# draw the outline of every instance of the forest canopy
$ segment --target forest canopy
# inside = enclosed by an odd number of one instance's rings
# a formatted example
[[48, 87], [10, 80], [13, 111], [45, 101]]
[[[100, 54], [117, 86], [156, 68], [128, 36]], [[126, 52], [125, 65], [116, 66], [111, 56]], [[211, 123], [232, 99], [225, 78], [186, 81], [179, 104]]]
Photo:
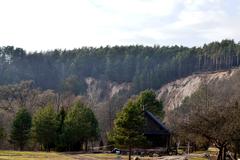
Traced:
[[23, 80], [32, 80], [37, 87], [44, 89], [52, 89], [58, 91], [70, 91], [75, 94], [84, 94], [87, 89], [85, 79], [88, 77], [120, 83], [125, 82], [132, 82], [135, 93], [148, 88], [159, 89], [162, 85], [179, 78], [203, 71], [212, 71], [232, 68], [238, 66], [240, 61], [239, 57], [240, 53], [240, 44], [236, 43], [232, 40], [223, 40], [220, 42], [213, 42], [200, 47], [194, 47], [190, 48], [181, 46], [155, 46], [151, 47], [138, 45], [134, 46], [119, 46], [109, 47], [109, 46], [97, 48], [89, 47], [84, 47], [79, 49], [67, 50], [56, 50], [41, 52], [31, 52], [27, 53], [25, 50], [11, 46], [0, 47], [0, 85], [2, 85], [18, 83]]

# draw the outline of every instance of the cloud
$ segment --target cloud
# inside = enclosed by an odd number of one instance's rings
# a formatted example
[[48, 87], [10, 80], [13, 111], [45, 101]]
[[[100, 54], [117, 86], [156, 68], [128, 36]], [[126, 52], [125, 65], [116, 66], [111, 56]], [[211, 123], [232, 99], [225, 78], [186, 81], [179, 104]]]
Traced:
[[0, 0], [0, 17], [1, 21], [0, 30], [0, 45], [13, 45], [24, 48], [28, 50], [44, 50], [58, 48], [72, 48], [84, 46], [119, 45], [126, 45], [137, 44], [152, 45], [156, 44], [165, 45], [185, 45], [190, 46], [197, 45], [201, 45], [208, 42], [227, 38], [239, 40], [240, 36], [239, 28], [240, 24], [239, 20], [240, 16], [240, 2], [237, 0], [231, 0], [227, 1], [221, 0], [135, 0], [123, 0], [119, 1], [115, 0], [20, 0]]
[[237, 8], [233, 5], [240, 6], [235, 3], [237, 1], [228, 1], [228, 5], [222, 0], [197, 0], [199, 1], [192, 0], [188, 0], [184, 1], [182, 9], [176, 14], [176, 21], [171, 22], [157, 30], [154, 32], [159, 32], [164, 34], [163, 37], [165, 38], [158, 38], [157, 42], [162, 42], [166, 44], [172, 45], [177, 44], [182, 45], [193, 46], [198, 45], [196, 46], [202, 45], [209, 42], [228, 38], [229, 39], [234, 39], [238, 41], [240, 37], [238, 30], [240, 26], [239, 20], [239, 15], [236, 14]]

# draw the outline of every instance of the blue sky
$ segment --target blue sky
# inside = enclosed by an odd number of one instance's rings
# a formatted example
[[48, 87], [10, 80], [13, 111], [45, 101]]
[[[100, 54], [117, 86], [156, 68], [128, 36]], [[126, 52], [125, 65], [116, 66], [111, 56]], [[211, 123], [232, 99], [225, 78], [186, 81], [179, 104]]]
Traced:
[[199, 46], [212, 41], [218, 41], [224, 39], [234, 39], [237, 43], [240, 39], [240, 0], [0, 0], [0, 46], [13, 45], [17, 47], [21, 47], [29, 51], [55, 49], [55, 48], [70, 49], [85, 46], [91, 46], [96, 47], [110, 45], [133, 45], [137, 44], [146, 45], [170, 45]]

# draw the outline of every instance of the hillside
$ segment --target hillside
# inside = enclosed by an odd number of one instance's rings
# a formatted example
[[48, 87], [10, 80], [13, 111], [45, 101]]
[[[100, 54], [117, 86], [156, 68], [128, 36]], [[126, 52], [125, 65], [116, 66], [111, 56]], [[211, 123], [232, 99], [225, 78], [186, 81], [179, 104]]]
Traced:
[[239, 69], [232, 69], [240, 66], [240, 44], [236, 43], [232, 40], [224, 40], [220, 42], [212, 42], [201, 47], [165, 46], [120, 46], [108, 47], [110, 46], [96, 48], [86, 47], [70, 50], [58, 50], [28, 53], [22, 49], [9, 46], [0, 48], [0, 125], [4, 126], [5, 131], [9, 133], [12, 119], [16, 112], [23, 106], [27, 108], [33, 115], [40, 108], [51, 103], [57, 112], [62, 108], [68, 109], [77, 101], [81, 100], [94, 112], [99, 123], [102, 141], [106, 140], [106, 133], [112, 129], [114, 118], [129, 98], [138, 94], [145, 89], [151, 89], [156, 91], [158, 99], [163, 101], [166, 112], [180, 106], [185, 97], [189, 96], [195, 92], [204, 81], [217, 83], [221, 81], [226, 81], [236, 73]]
[[[240, 84], [239, 78], [240, 74], [240, 68], [236, 68], [232, 69], [210, 72], [205, 72], [191, 75], [184, 78], [181, 78], [167, 84], [155, 91], [158, 99], [163, 101], [164, 106], [166, 113], [167, 117], [169, 112], [181, 106], [182, 103], [185, 98], [190, 96], [198, 90], [200, 86], [206, 84], [210, 85], [214, 84], [218, 86], [222, 84], [226, 87], [225, 89], [223, 85], [222, 90], [227, 93], [226, 88], [230, 90], [229, 92], [232, 94], [237, 94], [232, 88]], [[109, 82], [101, 81], [91, 78], [87, 78], [87, 96], [92, 103], [95, 107], [95, 111], [100, 123], [101, 128], [106, 131], [111, 129], [113, 120], [116, 112], [120, 111], [122, 106], [128, 99], [134, 95], [131, 91], [132, 87], [132, 83], [121, 83], [121, 84]]]
[[[167, 112], [173, 110], [178, 107], [181, 106], [182, 103], [185, 98], [190, 96], [199, 89], [200, 85], [207, 84], [213, 84], [224, 83], [225, 85], [229, 84], [229, 81], [233, 78], [239, 77], [240, 68], [236, 68], [234, 69], [229, 70], [214, 72], [209, 72], [197, 74], [194, 74], [185, 78], [182, 78], [175, 81], [167, 84], [162, 87], [158, 90], [156, 91], [158, 99], [162, 100], [164, 104], [166, 113]], [[235, 84], [230, 84], [233, 85], [237, 85]]]

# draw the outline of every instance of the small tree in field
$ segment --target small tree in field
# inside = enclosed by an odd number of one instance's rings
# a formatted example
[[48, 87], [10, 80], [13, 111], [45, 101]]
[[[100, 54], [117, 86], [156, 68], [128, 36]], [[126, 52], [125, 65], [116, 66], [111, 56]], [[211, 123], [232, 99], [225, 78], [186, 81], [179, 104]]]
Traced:
[[30, 132], [31, 126], [32, 121], [30, 113], [25, 109], [20, 109], [17, 113], [13, 121], [12, 125], [11, 136], [10, 134], [11, 141], [12, 143], [20, 148], [20, 150], [23, 150], [30, 136]]
[[50, 106], [39, 109], [37, 112], [36, 112], [33, 118], [33, 130], [34, 138], [43, 146], [45, 150], [50, 151], [50, 148], [54, 146], [56, 141], [57, 135], [57, 126], [58, 126], [56, 114], [54, 110], [51, 106]]
[[109, 140], [120, 146], [127, 147], [129, 150], [129, 160], [131, 159], [131, 154], [132, 148], [141, 145], [145, 140], [145, 138], [143, 134], [144, 122], [144, 118], [142, 110], [142, 108], [133, 101], [131, 99], [124, 107], [122, 111], [118, 113], [118, 114], [114, 122], [114, 126], [113, 130], [109, 135]]

